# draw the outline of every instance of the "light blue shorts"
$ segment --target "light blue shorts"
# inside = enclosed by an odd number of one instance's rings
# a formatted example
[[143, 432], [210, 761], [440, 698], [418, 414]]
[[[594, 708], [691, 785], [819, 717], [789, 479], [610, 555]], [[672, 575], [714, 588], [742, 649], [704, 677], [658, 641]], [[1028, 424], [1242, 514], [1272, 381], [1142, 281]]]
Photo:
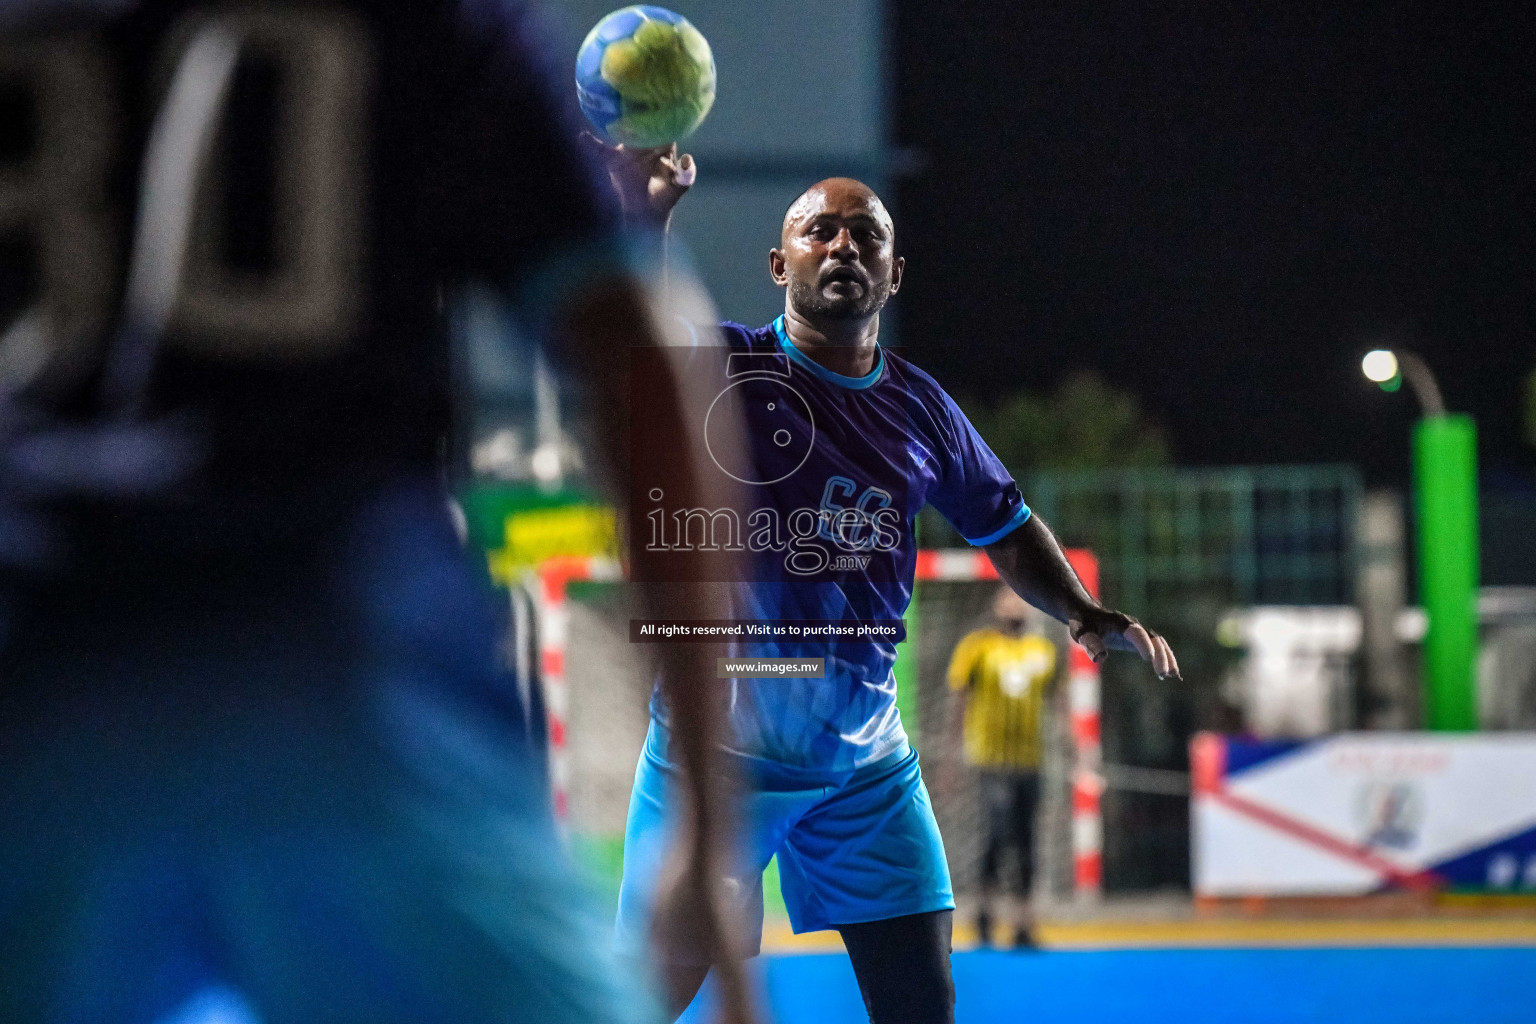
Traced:
[[[847, 773], [814, 773], [753, 759], [741, 760], [741, 777], [747, 788], [739, 814], [744, 827], [733, 888], [747, 931], [740, 946], [752, 956], [760, 951], [763, 910], [762, 874], [772, 856], [778, 855], [782, 892], [795, 934], [955, 907], [943, 845], [914, 750], [905, 744], [891, 755]], [[637, 767], [625, 834], [624, 869], [617, 924], [620, 947], [629, 950], [644, 948], [654, 890], [672, 835], [669, 797], [677, 769], [666, 758], [666, 734], [653, 722]]]

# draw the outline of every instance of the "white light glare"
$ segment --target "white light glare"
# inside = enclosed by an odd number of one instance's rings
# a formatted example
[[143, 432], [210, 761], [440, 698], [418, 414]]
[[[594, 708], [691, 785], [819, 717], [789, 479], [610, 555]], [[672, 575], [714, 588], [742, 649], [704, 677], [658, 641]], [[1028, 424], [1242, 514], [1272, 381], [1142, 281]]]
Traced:
[[558, 447], [550, 443], [539, 447], [532, 453], [531, 462], [531, 469], [535, 478], [542, 482], [553, 482], [559, 479], [562, 468], [560, 454]]
[[1398, 375], [1398, 359], [1391, 350], [1373, 350], [1364, 356], [1361, 364], [1364, 375], [1370, 380], [1377, 383], [1383, 383], [1391, 380]]

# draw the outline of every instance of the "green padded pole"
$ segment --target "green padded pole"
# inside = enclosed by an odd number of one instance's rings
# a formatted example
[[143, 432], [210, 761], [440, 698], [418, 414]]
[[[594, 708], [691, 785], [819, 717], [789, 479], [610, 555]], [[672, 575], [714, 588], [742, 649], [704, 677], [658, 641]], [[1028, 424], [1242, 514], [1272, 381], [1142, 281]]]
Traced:
[[918, 656], [919, 600], [923, 582], [915, 582], [912, 597], [904, 616], [906, 641], [897, 647], [897, 658], [893, 669], [897, 688], [897, 708], [905, 730], [914, 749], [918, 748], [919, 732], [919, 660]]
[[1414, 467], [1417, 516], [1420, 596], [1429, 620], [1423, 648], [1426, 726], [1438, 731], [1470, 731], [1478, 728], [1475, 670], [1478, 635], [1476, 600], [1479, 579], [1476, 429], [1471, 416], [1458, 414], [1425, 417], [1416, 424], [1414, 435]]

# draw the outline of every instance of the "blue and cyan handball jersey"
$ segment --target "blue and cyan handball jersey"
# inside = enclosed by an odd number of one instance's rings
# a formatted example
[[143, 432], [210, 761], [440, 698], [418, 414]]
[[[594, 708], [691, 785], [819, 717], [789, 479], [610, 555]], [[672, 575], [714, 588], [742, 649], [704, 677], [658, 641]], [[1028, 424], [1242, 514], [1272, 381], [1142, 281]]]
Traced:
[[[732, 323], [721, 325], [734, 368], [729, 384], [746, 427], [753, 465], [739, 471], [724, 465], [749, 491], [745, 528], [753, 560], [751, 578], [736, 586], [734, 617], [749, 620], [833, 620], [846, 623], [901, 619], [911, 598], [916, 565], [915, 517], [930, 503], [974, 546], [994, 543], [1025, 522], [1031, 513], [1011, 476], [955, 403], [930, 376], [893, 352], [882, 349], [870, 374], [856, 379], [827, 370], [796, 349], [785, 334], [782, 317], [756, 330]], [[738, 656], [824, 658], [824, 679], [745, 678], [731, 681], [729, 709], [736, 753], [813, 771], [842, 772], [874, 762], [903, 747], [906, 739], [896, 707], [894, 640], [744, 640], [732, 650]], [[657, 699], [652, 712], [665, 724], [665, 710]]]

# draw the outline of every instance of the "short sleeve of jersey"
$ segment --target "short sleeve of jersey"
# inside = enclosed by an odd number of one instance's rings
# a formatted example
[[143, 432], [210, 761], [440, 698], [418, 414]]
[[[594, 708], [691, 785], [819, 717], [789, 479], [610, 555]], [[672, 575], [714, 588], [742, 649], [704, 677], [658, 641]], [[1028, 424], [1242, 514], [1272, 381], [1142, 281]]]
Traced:
[[1031, 514], [1013, 478], [952, 399], [941, 390], [936, 390], [938, 408], [934, 410], [936, 424], [942, 436], [933, 455], [937, 462], [937, 481], [927, 496], [929, 501], [956, 529], [968, 543], [978, 546], [994, 543], [1025, 522]]
[[559, 63], [536, 15], [520, 0], [450, 0], [453, 66], [419, 70], [439, 77], [439, 102], [421, 114], [427, 136], [423, 141], [424, 189], [434, 223], [425, 226], [463, 271], [507, 281], [544, 269], [548, 261], [584, 257], [585, 251], [605, 244], [621, 227], [615, 200], [596, 162], [579, 147], [580, 118], [572, 82], [562, 80]]

